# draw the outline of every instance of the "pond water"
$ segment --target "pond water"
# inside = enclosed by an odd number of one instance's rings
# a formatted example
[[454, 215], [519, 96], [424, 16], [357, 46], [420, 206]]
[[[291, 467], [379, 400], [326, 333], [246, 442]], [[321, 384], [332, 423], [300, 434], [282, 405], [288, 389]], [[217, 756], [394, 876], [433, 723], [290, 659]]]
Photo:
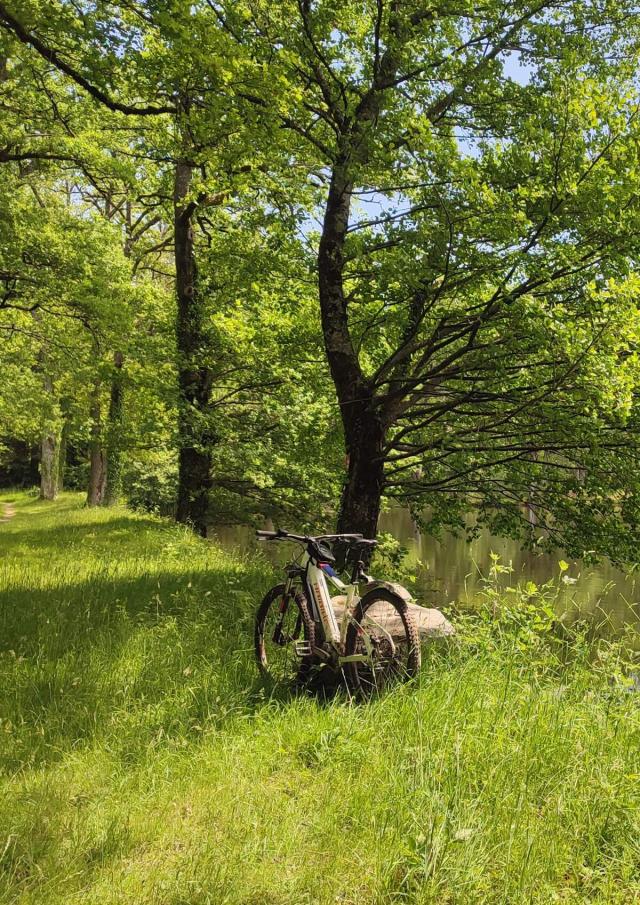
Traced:
[[[416, 596], [421, 604], [443, 609], [472, 607], [479, 598], [483, 585], [482, 578], [488, 574], [492, 563], [492, 553], [500, 556], [499, 562], [512, 570], [499, 576], [502, 587], [514, 586], [520, 582], [533, 581], [538, 586], [561, 575], [559, 562], [562, 558], [569, 564], [558, 598], [558, 608], [568, 613], [569, 621], [575, 618], [589, 618], [594, 620], [605, 634], [618, 634], [628, 622], [640, 625], [640, 573], [627, 575], [606, 560], [593, 566], [571, 559], [560, 551], [555, 555], [521, 549], [517, 542], [493, 536], [485, 531], [472, 541], [446, 534], [437, 540], [417, 530], [407, 510], [397, 508], [381, 515], [380, 530], [391, 534], [408, 549], [407, 562], [417, 574]], [[239, 526], [218, 528], [211, 532], [223, 545], [248, 552], [256, 549], [257, 542], [251, 529]], [[263, 545], [262, 549], [275, 561], [280, 561], [291, 552], [288, 545]]]
[[[396, 509], [383, 514], [380, 527], [401, 541], [409, 550], [408, 561], [417, 565], [418, 589], [424, 603], [439, 607], [450, 605], [472, 606], [482, 590], [482, 577], [488, 575], [492, 562], [492, 553], [500, 556], [500, 564], [511, 568], [511, 572], [500, 575], [500, 584], [505, 587], [532, 580], [538, 586], [564, 575], [558, 602], [560, 609], [567, 612], [571, 618], [590, 617], [613, 633], [619, 633], [628, 622], [640, 623], [640, 573], [626, 574], [605, 560], [595, 565], [587, 565], [558, 551], [557, 555], [521, 549], [520, 545], [512, 540], [496, 537], [485, 531], [472, 541], [446, 534], [439, 541], [417, 531], [408, 511]], [[570, 567], [561, 574], [559, 563], [563, 558]]]

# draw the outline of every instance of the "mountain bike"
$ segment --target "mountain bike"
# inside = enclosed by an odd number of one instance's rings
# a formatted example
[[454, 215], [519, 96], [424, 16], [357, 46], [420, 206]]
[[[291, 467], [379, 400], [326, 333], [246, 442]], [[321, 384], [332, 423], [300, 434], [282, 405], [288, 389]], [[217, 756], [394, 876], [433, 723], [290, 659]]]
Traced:
[[[303, 536], [280, 531], [257, 531], [257, 537], [264, 541], [297, 543], [303, 547], [301, 554], [286, 566], [286, 580], [272, 588], [263, 599], [257, 611], [255, 629], [255, 653], [258, 666], [264, 677], [274, 683], [304, 683], [315, 669], [328, 668], [344, 675], [351, 693], [368, 698], [396, 681], [410, 678], [419, 672], [421, 655], [418, 630], [408, 604], [412, 597], [407, 590], [392, 582], [377, 581], [365, 573], [363, 558], [377, 543], [358, 534]], [[330, 545], [336, 543], [343, 546], [346, 567], [351, 567], [351, 577], [348, 583], [343, 582], [334, 568], [336, 558]], [[330, 597], [328, 584], [339, 592], [338, 596]]]

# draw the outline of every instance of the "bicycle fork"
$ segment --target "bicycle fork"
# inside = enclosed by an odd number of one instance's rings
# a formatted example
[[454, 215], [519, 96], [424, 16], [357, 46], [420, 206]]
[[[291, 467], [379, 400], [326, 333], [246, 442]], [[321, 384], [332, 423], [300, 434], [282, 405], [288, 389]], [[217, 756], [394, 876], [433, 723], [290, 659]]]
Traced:
[[[287, 643], [282, 631], [283, 622], [287, 612], [291, 596], [292, 584], [291, 578], [289, 578], [285, 586], [279, 606], [279, 615], [274, 627], [272, 639], [275, 644], [282, 646]], [[293, 634], [297, 633], [298, 628], [297, 624]]]

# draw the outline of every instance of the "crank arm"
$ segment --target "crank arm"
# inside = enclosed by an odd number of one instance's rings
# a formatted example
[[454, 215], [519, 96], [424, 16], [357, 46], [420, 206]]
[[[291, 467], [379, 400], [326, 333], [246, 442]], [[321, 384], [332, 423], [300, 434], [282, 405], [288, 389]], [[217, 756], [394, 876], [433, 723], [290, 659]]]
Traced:
[[317, 657], [327, 663], [331, 662], [332, 659], [331, 654], [326, 651], [322, 648], [314, 646], [312, 651], [313, 655]]

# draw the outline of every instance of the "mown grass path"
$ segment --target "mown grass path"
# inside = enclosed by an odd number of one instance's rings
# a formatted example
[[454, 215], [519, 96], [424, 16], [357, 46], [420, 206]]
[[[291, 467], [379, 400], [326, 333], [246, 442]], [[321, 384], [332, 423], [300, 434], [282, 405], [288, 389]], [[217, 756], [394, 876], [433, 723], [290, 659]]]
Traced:
[[128, 512], [86, 510], [79, 495], [64, 494], [54, 505], [12, 494], [16, 514], [0, 531], [0, 902], [46, 905], [147, 905], [382, 905], [388, 903], [630, 903], [640, 901], [639, 712], [637, 698], [614, 689], [603, 670], [529, 662], [522, 652], [460, 640], [447, 651], [427, 651], [421, 680], [365, 707], [338, 700], [326, 705], [308, 697], [267, 700], [256, 678], [251, 655], [252, 609], [271, 579], [266, 563], [228, 554], [158, 519]]
[[0, 524], [7, 521], [12, 518], [15, 514], [15, 507], [10, 503], [3, 503], [3, 513], [0, 517]]

